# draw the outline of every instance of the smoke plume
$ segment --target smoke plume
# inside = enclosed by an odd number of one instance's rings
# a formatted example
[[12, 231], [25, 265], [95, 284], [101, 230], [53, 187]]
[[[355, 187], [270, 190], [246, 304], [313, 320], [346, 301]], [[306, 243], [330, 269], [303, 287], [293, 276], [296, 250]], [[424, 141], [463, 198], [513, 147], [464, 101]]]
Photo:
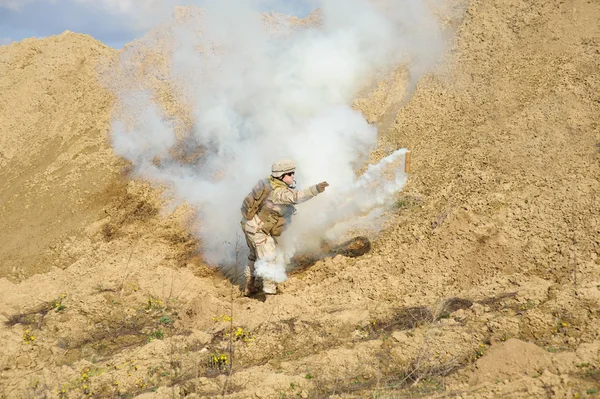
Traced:
[[[280, 15], [263, 16], [255, 10], [256, 2], [224, 0], [206, 3], [203, 9], [178, 10], [179, 17], [164, 25], [162, 32], [125, 48], [110, 84], [120, 100], [120, 109], [113, 125], [113, 142], [116, 153], [132, 162], [138, 175], [168, 187], [174, 199], [187, 202], [198, 209], [199, 231], [206, 260], [215, 265], [232, 265], [236, 250], [232, 244], [240, 238], [240, 203], [258, 180], [268, 175], [273, 161], [282, 158], [293, 158], [297, 163], [296, 177], [299, 189], [324, 181], [331, 183], [326, 192], [299, 207], [291, 228], [286, 232], [282, 251], [289, 257], [298, 246], [314, 247], [321, 237], [336, 238], [358, 222], [380, 215], [407, 180], [402, 168], [405, 150], [396, 151], [357, 178], [356, 172], [364, 163], [377, 142], [377, 129], [350, 106], [357, 93], [375, 78], [405, 64], [413, 83], [435, 62], [441, 51], [441, 39], [435, 19], [424, 2], [413, 0], [330, 0], [318, 2], [319, 12], [311, 14], [314, 23], [302, 25]], [[157, 92], [134, 81], [149, 78], [158, 86], [168, 84], [184, 111], [175, 112], [160, 105]], [[166, 55], [167, 67], [145, 68], [140, 79], [140, 52], [154, 52]], [[181, 160], [191, 154], [200, 154], [188, 161]], [[168, 52], [160, 52], [159, 46], [168, 46]]]

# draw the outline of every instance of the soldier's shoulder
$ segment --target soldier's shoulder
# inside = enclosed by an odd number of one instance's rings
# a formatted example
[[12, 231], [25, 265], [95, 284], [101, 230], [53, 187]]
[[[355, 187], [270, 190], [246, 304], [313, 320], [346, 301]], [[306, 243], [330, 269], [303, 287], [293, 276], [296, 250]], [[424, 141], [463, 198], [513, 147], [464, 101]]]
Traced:
[[289, 187], [276, 187], [272, 189], [274, 193], [275, 192], [293, 192], [297, 191]]
[[288, 187], [277, 187], [272, 190], [271, 195], [280, 197], [296, 193], [296, 190]]

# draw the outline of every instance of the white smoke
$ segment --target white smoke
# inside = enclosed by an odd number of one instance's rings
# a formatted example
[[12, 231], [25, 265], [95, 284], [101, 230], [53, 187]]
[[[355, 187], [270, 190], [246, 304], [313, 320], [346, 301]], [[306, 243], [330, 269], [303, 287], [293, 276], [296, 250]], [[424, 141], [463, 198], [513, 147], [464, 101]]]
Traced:
[[269, 280], [279, 283], [283, 282], [287, 280], [286, 267], [288, 259], [283, 255], [280, 249], [277, 254], [274, 256], [262, 259], [255, 262], [255, 274], [260, 277]]
[[[132, 117], [134, 122], [115, 120], [113, 124], [113, 142], [116, 153], [130, 160], [139, 175], [168, 186], [175, 198], [198, 207], [204, 256], [208, 262], [221, 265], [233, 262], [236, 250], [224, 242], [235, 242], [240, 233], [240, 203], [258, 180], [269, 174], [272, 161], [286, 157], [296, 160], [298, 185], [301, 189], [325, 180], [331, 184], [325, 193], [301, 206], [286, 240], [297, 244], [309, 238], [342, 233], [356, 218], [379, 214], [406, 182], [401, 163], [404, 158], [404, 150], [394, 153], [357, 179], [355, 172], [376, 144], [377, 131], [360, 113], [349, 106], [359, 90], [376, 77], [403, 63], [410, 69], [413, 82], [439, 57], [442, 46], [435, 19], [423, 2], [412, 0], [330, 0], [318, 2], [322, 12], [322, 25], [297, 29], [278, 20], [279, 36], [269, 31], [251, 1], [222, 0], [205, 4], [205, 8], [184, 21], [173, 22], [169, 28], [174, 38], [168, 73], [153, 71], [157, 79], [170, 81], [181, 95], [180, 102], [190, 105], [192, 122], [184, 139], [176, 128], [185, 123], [167, 117], [150, 94], [115, 78], [112, 87], [120, 97], [121, 115]], [[186, 164], [171, 156], [174, 146], [183, 140], [188, 153], [201, 147], [202, 155], [196, 163]], [[128, 53], [139, 50], [130, 45], [121, 56], [121, 70], [131, 71], [137, 69]], [[153, 46], [153, 41], [145, 41], [142, 46]]]

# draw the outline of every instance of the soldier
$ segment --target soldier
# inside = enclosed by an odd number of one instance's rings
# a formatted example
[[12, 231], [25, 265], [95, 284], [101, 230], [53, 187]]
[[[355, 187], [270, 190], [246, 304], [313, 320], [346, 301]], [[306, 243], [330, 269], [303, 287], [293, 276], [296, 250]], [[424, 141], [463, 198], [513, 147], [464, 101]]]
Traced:
[[[260, 180], [251, 192], [245, 199], [241, 209], [243, 217], [241, 223], [250, 252], [247, 265], [244, 273], [247, 280], [246, 295], [251, 295], [260, 291], [262, 281], [262, 291], [266, 294], [276, 294], [277, 290], [276, 274], [283, 274], [282, 281], [285, 277], [285, 269], [277, 259], [277, 239], [291, 222], [291, 218], [295, 211], [295, 205], [306, 201], [323, 192], [328, 185], [325, 181], [300, 191], [295, 189], [295, 162], [285, 159], [275, 162], [272, 166], [272, 174], [265, 179]], [[257, 275], [257, 268], [260, 276]]]

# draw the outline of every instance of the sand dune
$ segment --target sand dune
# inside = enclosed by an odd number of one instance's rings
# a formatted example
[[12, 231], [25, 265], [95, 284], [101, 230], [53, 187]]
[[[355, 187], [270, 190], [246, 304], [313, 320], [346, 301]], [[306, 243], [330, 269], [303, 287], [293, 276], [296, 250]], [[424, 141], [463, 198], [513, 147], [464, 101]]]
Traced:
[[[5, 398], [84, 397], [194, 398], [223, 396], [233, 398], [467, 397], [480, 398], [594, 397], [600, 390], [600, 6], [595, 1], [530, 2], [489, 0], [472, 2], [463, 17], [450, 21], [457, 33], [443, 60], [408, 93], [402, 66], [355, 99], [354, 106], [381, 129], [378, 144], [369, 161], [375, 162], [399, 148], [411, 148], [414, 170], [369, 253], [357, 258], [329, 257], [295, 274], [282, 286], [284, 293], [261, 301], [241, 296], [238, 287], [202, 259], [201, 243], [192, 233], [193, 208], [185, 204], [166, 210], [160, 189], [129, 174], [130, 164], [115, 155], [111, 146], [111, 120], [120, 110], [101, 72], [118, 61], [119, 53], [88, 36], [68, 32], [42, 40], [30, 39], [0, 47], [0, 262], [0, 368], [0, 390]], [[169, 82], [145, 79], [156, 54], [139, 49], [139, 83], [153, 89], [167, 112], [186, 121], [186, 108], [172, 101]]]

